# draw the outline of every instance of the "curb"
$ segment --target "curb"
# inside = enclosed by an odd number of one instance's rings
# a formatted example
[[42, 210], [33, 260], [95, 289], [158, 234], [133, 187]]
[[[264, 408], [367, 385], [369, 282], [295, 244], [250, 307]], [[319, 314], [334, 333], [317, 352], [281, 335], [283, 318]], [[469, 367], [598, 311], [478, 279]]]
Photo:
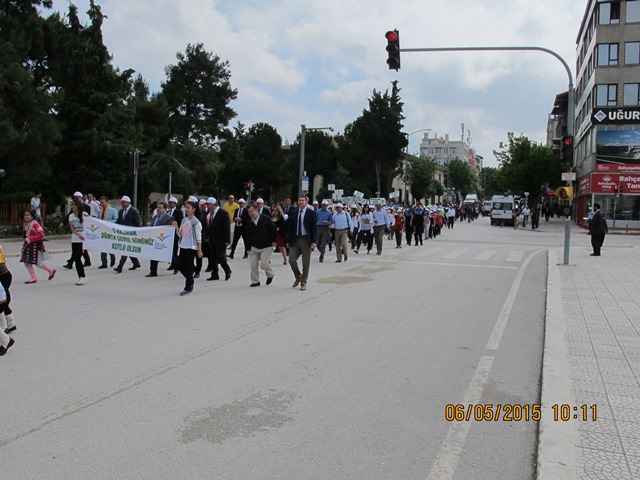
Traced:
[[537, 480], [577, 480], [576, 461], [576, 446], [578, 442], [578, 432], [574, 423], [554, 420], [552, 405], [559, 404], [575, 405], [573, 390], [570, 375], [571, 368], [566, 345], [566, 325], [564, 320], [560, 266], [557, 259], [558, 249], [549, 249], [545, 321], [544, 345], [541, 390], [541, 417], [539, 425], [537, 476]]

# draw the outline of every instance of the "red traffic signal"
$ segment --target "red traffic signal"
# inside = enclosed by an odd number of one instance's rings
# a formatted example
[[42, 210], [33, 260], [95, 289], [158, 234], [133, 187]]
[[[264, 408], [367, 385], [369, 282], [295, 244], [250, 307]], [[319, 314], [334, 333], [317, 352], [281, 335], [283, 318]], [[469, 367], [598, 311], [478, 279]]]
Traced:
[[392, 69], [398, 71], [400, 68], [400, 56], [399, 33], [398, 29], [391, 31], [387, 31], [385, 35], [387, 39], [388, 43], [386, 49], [388, 53], [388, 57], [387, 62], [390, 70]]
[[618, 184], [614, 184], [613, 187], [614, 194], [617, 195], [619, 194], [619, 186]]
[[570, 163], [573, 163], [573, 137], [570, 135], [566, 135], [562, 137], [561, 149], [562, 151], [562, 156], [564, 160]]

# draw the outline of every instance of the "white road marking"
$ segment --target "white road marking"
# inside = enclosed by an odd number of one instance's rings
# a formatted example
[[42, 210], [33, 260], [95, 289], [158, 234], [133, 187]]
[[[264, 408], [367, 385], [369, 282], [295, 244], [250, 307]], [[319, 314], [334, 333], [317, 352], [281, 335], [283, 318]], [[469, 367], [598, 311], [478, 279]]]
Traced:
[[485, 348], [488, 350], [496, 350], [498, 349], [509, 319], [510, 314], [520, 287], [524, 273], [528, 265], [535, 255], [544, 250], [539, 250], [531, 253], [521, 265], [500, 313], [497, 321]]
[[474, 260], [482, 260], [480, 261], [488, 260], [497, 252], [494, 250], [486, 250], [484, 251], [483, 251], [474, 258]]
[[458, 250], [454, 250], [447, 254], [442, 257], [443, 258], [449, 259], [453, 259], [457, 258], [465, 253], [469, 251], [469, 249], [456, 249]]
[[[471, 427], [472, 421], [454, 421], [451, 425], [429, 474], [428, 480], [448, 480], [453, 479], [458, 462], [462, 456], [467, 437]], [[498, 318], [486, 347], [487, 350], [497, 350], [507, 325], [508, 320], [526, 268], [535, 255], [544, 250], [540, 250], [531, 253], [520, 267]], [[462, 400], [462, 405], [479, 404], [494, 361], [494, 356], [482, 356]]]
[[524, 256], [524, 252], [522, 251], [513, 251], [511, 252], [510, 252], [506, 259], [506, 261], [511, 262], [521, 262]]
[[[429, 474], [428, 480], [447, 480], [453, 478], [458, 463], [462, 455], [465, 442], [472, 423], [471, 421], [453, 421]], [[493, 355], [481, 357], [477, 367], [461, 403], [465, 405], [476, 404], [480, 402], [484, 388], [490, 373], [494, 359]]]

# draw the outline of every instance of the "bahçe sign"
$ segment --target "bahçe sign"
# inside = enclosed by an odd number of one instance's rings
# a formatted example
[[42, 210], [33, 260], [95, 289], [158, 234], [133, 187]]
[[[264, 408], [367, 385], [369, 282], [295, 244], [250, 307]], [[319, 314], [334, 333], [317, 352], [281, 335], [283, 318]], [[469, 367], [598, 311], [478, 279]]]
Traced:
[[622, 186], [624, 194], [640, 194], [640, 173], [636, 174], [616, 173], [591, 173], [589, 182], [590, 192], [583, 192], [582, 184], [582, 180], [581, 178], [580, 194], [585, 193], [614, 193], [614, 185]]

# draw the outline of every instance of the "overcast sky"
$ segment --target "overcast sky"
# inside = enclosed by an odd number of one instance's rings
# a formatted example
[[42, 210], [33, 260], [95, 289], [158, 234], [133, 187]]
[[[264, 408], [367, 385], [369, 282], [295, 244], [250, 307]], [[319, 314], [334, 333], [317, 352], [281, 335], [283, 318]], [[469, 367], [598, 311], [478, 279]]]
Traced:
[[[332, 127], [338, 132], [360, 115], [374, 89], [381, 91], [391, 88], [391, 81], [398, 80], [404, 107], [406, 133], [430, 127], [429, 134], [460, 139], [462, 123], [477, 153], [485, 158], [486, 165], [497, 166], [493, 152], [510, 132], [522, 133], [538, 143], [546, 140], [546, 122], [556, 94], [568, 90], [568, 77], [559, 60], [540, 52], [402, 53], [400, 72], [387, 70], [385, 31], [398, 28], [402, 48], [469, 46], [542, 46], [559, 53], [575, 71], [575, 41], [587, 0], [312, 0], [95, 0], [107, 17], [103, 26], [104, 41], [119, 68], [134, 68], [156, 92], [165, 78], [164, 67], [176, 63], [176, 52], [185, 50], [187, 43], [204, 43], [205, 49], [230, 62], [233, 88], [238, 89], [238, 98], [231, 105], [238, 115], [231, 124], [265, 122], [277, 128], [284, 141], [294, 142], [302, 124], [308, 127]], [[410, 136], [410, 153], [417, 153], [422, 132]], [[74, 0], [81, 12], [86, 12], [90, 0]], [[54, 0], [54, 8], [65, 11], [67, 3]]]

